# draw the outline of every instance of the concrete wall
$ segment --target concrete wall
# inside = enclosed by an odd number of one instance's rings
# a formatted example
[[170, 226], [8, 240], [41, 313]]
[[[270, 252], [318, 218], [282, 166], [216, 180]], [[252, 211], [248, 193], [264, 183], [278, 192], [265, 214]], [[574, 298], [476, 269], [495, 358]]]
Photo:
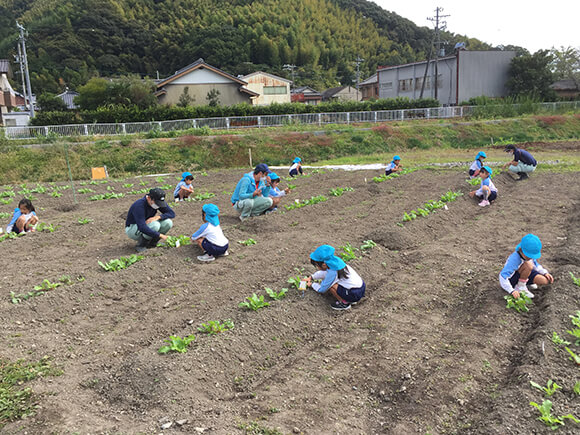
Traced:
[[169, 83], [163, 87], [168, 93], [159, 97], [159, 103], [170, 105], [177, 104], [181, 95], [186, 87], [190, 88], [188, 94], [196, 99], [189, 104], [192, 106], [205, 105], [209, 104], [206, 98], [210, 90], [215, 89], [220, 92], [219, 98], [219, 105], [226, 106], [242, 103], [246, 103], [251, 104], [251, 100], [249, 94], [238, 91], [241, 85], [230, 81], [229, 83], [195, 84], [177, 84]]
[[[259, 74], [255, 74], [255, 75], [243, 77], [243, 80], [249, 84], [245, 87], [261, 95], [253, 99], [253, 105], [268, 105], [272, 103], [291, 103], [290, 90], [290, 82], [279, 80], [267, 75]], [[279, 87], [284, 86], [286, 90], [285, 94], [264, 94], [264, 87], [275, 86]]]
[[470, 98], [484, 95], [490, 97], [502, 97], [507, 95], [507, 90], [506, 85], [508, 78], [508, 71], [511, 60], [515, 57], [516, 53], [512, 51], [483, 51], [479, 52], [461, 51], [459, 55], [459, 103], [469, 100]]
[[331, 100], [348, 101], [360, 101], [362, 94], [359, 89], [358, 93], [356, 87], [349, 86], [339, 92], [332, 97]]

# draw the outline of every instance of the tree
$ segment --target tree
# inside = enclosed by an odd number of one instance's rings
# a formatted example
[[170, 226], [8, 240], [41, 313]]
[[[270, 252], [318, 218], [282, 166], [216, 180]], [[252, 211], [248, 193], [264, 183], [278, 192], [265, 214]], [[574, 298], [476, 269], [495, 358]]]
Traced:
[[513, 58], [509, 68], [507, 86], [512, 96], [525, 96], [539, 98], [542, 100], [551, 100], [555, 98], [555, 92], [549, 87], [553, 82], [553, 75], [550, 69], [552, 59], [548, 50], [540, 50], [532, 55], [525, 55]]
[[177, 106], [180, 107], [186, 107], [190, 105], [191, 103], [195, 101], [195, 97], [192, 97], [189, 93], [189, 88], [190, 87], [186, 86], [183, 91], [178, 100]]
[[216, 89], [212, 89], [207, 93], [206, 100], [208, 101], [208, 105], [211, 107], [215, 107], [219, 105], [220, 101], [219, 100], [220, 91]]
[[87, 83], [78, 89], [79, 94], [74, 100], [81, 110], [93, 110], [102, 105], [106, 104], [108, 83], [105, 79], [96, 77], [90, 79]]
[[66, 103], [62, 99], [51, 93], [44, 93], [39, 96], [36, 103], [40, 106], [40, 110], [45, 111], [65, 111], [68, 109]]
[[560, 50], [553, 48], [550, 52], [552, 59], [550, 66], [551, 70], [554, 74], [554, 80], [572, 79], [575, 80], [577, 84], [580, 84], [580, 49], [569, 47], [564, 47], [562, 46]]

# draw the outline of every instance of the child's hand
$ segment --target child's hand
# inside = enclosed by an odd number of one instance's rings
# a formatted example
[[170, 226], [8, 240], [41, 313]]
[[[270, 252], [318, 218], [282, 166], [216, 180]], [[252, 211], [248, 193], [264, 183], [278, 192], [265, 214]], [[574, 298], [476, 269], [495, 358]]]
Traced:
[[520, 295], [519, 291], [515, 290], [510, 294], [515, 298], [513, 299], [517, 299], [521, 296]]
[[472, 198], [475, 196], [475, 191], [471, 191], [470, 193], [469, 191], [469, 197]]
[[284, 191], [287, 195], [288, 194], [290, 193], [290, 189], [289, 188], [285, 188]]
[[307, 284], [307, 286], [311, 286], [312, 284], [312, 277], [306, 277], [305, 280]]
[[554, 279], [552, 275], [548, 273], [547, 272], [544, 276], [548, 281], [551, 285], [554, 281]]

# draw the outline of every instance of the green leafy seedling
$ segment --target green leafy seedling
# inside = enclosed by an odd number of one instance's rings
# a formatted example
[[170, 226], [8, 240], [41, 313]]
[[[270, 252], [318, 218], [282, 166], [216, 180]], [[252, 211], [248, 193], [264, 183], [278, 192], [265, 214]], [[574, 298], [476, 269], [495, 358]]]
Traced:
[[40, 285], [34, 286], [34, 290], [37, 291], [47, 291], [52, 290], [62, 285], [64, 285], [63, 284], [59, 282], [51, 283], [48, 279], [44, 279]]
[[299, 289], [301, 280], [302, 280], [300, 275], [296, 275], [298, 276], [293, 276], [289, 278], [288, 277], [287, 283], [289, 283], [289, 284], [297, 289]]
[[562, 338], [554, 331], [552, 337], [552, 342], [556, 345], [568, 345], [572, 344], [570, 342], [565, 340]]
[[570, 359], [576, 363], [578, 365], [580, 365], [580, 355], [575, 354], [574, 352], [567, 347], [565, 347], [565, 349], [571, 356], [571, 358]]
[[94, 193], [94, 190], [90, 188], [81, 188], [76, 191], [80, 194]]
[[251, 246], [257, 244], [256, 240], [253, 239], [253, 238], [249, 238], [246, 240], [241, 240], [237, 242], [240, 244], [246, 246]]
[[343, 188], [339, 187], [330, 190], [330, 194], [337, 197], [342, 196], [343, 193], [349, 191], [354, 191], [354, 189], [350, 187], [347, 187]]
[[107, 263], [103, 263], [99, 260], [98, 263], [105, 271], [118, 271], [124, 269], [137, 262], [144, 259], [145, 257], [141, 255], [132, 254], [128, 257], [121, 257], [118, 259], [112, 259]]
[[573, 391], [576, 395], [580, 395], [580, 381], [577, 381], [574, 386], [573, 389]]
[[275, 300], [279, 300], [285, 297], [288, 290], [287, 288], [282, 288], [280, 292], [276, 293], [273, 289], [269, 288], [265, 288], [265, 290], [267, 294], [271, 299]]
[[59, 191], [56, 191], [56, 190], [51, 192], [51, 196], [55, 198], [58, 198], [62, 196], [62, 193], [57, 192]]
[[158, 351], [159, 354], [165, 354], [169, 352], [174, 352], [185, 353], [187, 352], [187, 348], [191, 342], [192, 342], [197, 338], [193, 334], [186, 337], [182, 338], [178, 336], [172, 336], [171, 335], [169, 339], [163, 340], [169, 344], [161, 347]]
[[214, 335], [234, 328], [234, 324], [231, 319], [227, 319], [222, 322], [218, 321], [208, 321], [208, 323], [202, 323], [200, 327], [198, 327], [198, 331], [206, 333], [210, 335]]
[[178, 236], [168, 236], [166, 240], [165, 241], [165, 246], [174, 248], [182, 246], [190, 245], [192, 243], [191, 238], [186, 235], [180, 235]]
[[346, 262], [357, 259], [356, 252], [355, 254], [356, 249], [349, 243], [345, 245], [339, 247], [344, 251], [338, 255]]
[[83, 225], [91, 223], [93, 221], [89, 218], [84, 218], [80, 217], [82, 218], [78, 218], [77, 222], [81, 225]]
[[206, 193], [202, 193], [195, 195], [192, 199], [195, 201], [201, 201], [209, 199], [215, 197], [215, 194], [210, 192], [204, 192]]
[[58, 228], [58, 224], [56, 227], [55, 225], [42, 222], [37, 225], [36, 230], [37, 232], [41, 232], [46, 231], [52, 233]]
[[557, 390], [563, 388], [551, 380], [547, 380], [546, 388], [532, 381], [530, 381], [531, 386], [540, 390], [544, 392], [545, 396], [548, 397], [552, 396]]
[[503, 297], [507, 301], [506, 308], [512, 308], [520, 313], [525, 312], [525, 313], [529, 312], [528, 305], [533, 304], [532, 300], [528, 296], [521, 292], [519, 298], [515, 298], [510, 294]]
[[580, 277], [575, 277], [575, 275], [571, 272], [569, 272], [570, 275], [573, 281], [576, 286], [580, 286]]
[[134, 183], [127, 183], [122, 185], [124, 186], [122, 187], [127, 188], [132, 188], [134, 185]]
[[565, 425], [564, 419], [569, 419], [577, 423], [580, 423], [580, 420], [578, 420], [571, 414], [563, 416], [555, 416], [551, 414], [552, 406], [552, 402], [548, 400], [544, 400], [542, 405], [538, 405], [538, 404], [534, 402], [530, 402], [530, 405], [534, 406], [540, 413], [540, 417], [537, 418], [537, 420], [541, 421], [552, 430], [556, 430], [561, 426]]
[[377, 246], [377, 244], [372, 240], [365, 240], [361, 246], [360, 249], [364, 251], [365, 250], [371, 249]]
[[251, 309], [249, 310], [257, 311], [258, 309], [266, 307], [270, 305], [269, 303], [264, 301], [264, 297], [265, 296], [261, 295], [258, 297], [254, 292], [253, 295], [249, 297], [246, 297], [246, 301], [239, 304], [239, 307], [244, 308]]

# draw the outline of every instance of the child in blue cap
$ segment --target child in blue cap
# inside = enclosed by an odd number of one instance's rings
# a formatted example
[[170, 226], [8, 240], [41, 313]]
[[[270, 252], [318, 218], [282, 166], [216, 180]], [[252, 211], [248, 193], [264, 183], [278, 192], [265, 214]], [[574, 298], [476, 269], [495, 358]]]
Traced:
[[292, 178], [293, 177], [297, 176], [299, 172], [302, 175], [304, 175], [302, 168], [302, 161], [300, 157], [296, 157], [293, 161], [293, 163], [290, 168], [289, 170], [289, 174]]
[[283, 190], [279, 189], [278, 185], [280, 181], [280, 177], [276, 173], [272, 172], [268, 174], [270, 181], [271, 190], [270, 188], [269, 195], [273, 199], [273, 204], [270, 210], [275, 210], [279, 204], [282, 198], [290, 192], [290, 188], [286, 188]]
[[385, 175], [389, 175], [395, 172], [398, 172], [402, 170], [402, 166], [400, 165], [400, 161], [401, 159], [399, 155], [395, 155], [392, 160], [386, 167], [385, 171]]
[[203, 255], [197, 257], [198, 261], [209, 262], [214, 261], [216, 257], [229, 255], [228, 251], [229, 243], [228, 239], [225, 237], [221, 228], [218, 216], [219, 212], [219, 208], [213, 204], [205, 204], [202, 208], [202, 220], [205, 222], [190, 238], [197, 243], [200, 248], [204, 251]]
[[192, 194], [194, 190], [191, 185], [194, 177], [190, 172], [184, 172], [182, 175], [182, 179], [177, 185], [174, 191], [175, 202], [183, 201], [187, 198]]
[[478, 176], [480, 171], [484, 165], [483, 160], [487, 157], [485, 153], [486, 152], [480, 151], [476, 156], [474, 161], [471, 165], [469, 171], [469, 175], [471, 179], [472, 179]]
[[542, 245], [540, 239], [536, 236], [532, 234], [527, 234], [522, 238], [520, 243], [516, 246], [515, 251], [508, 258], [499, 276], [500, 285], [504, 290], [513, 295], [514, 298], [518, 298], [522, 292], [532, 299], [534, 296], [528, 289], [528, 284], [532, 289], [536, 289], [538, 285], [545, 285], [553, 283], [554, 279], [552, 275], [543, 267], [536, 260], [541, 257], [541, 251]]
[[[353, 268], [349, 266], [340, 258], [334, 255], [336, 249], [329, 245], [320, 245], [315, 251], [310, 254], [311, 263], [319, 270], [305, 279], [307, 284], [319, 293], [323, 293], [330, 292], [336, 300], [330, 307], [335, 310], [346, 310], [350, 309], [352, 304], [356, 304], [365, 294], [366, 285], [362, 279]], [[320, 284], [313, 281], [315, 280], [323, 280]]]
[[489, 166], [483, 166], [479, 172], [479, 176], [481, 179], [480, 189], [470, 192], [469, 195], [471, 198], [476, 197], [480, 199], [479, 206], [483, 207], [488, 206], [497, 198], [497, 193], [498, 191], [490, 177], [493, 172]]

